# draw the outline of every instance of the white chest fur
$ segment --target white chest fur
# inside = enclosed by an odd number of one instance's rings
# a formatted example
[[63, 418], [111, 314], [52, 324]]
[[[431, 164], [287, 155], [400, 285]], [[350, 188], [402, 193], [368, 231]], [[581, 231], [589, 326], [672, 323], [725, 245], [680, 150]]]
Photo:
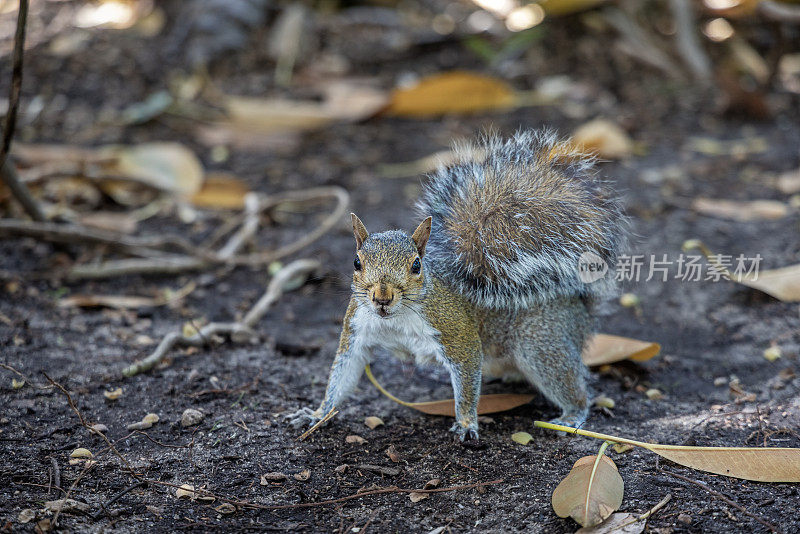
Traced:
[[406, 309], [388, 318], [381, 318], [371, 310], [361, 306], [353, 316], [351, 325], [353, 329], [353, 338], [351, 342], [351, 350], [362, 352], [375, 347], [381, 347], [391, 351], [394, 355], [403, 359], [413, 359], [419, 364], [429, 364], [435, 361], [444, 362], [444, 352], [440, 340], [440, 333], [419, 313]]

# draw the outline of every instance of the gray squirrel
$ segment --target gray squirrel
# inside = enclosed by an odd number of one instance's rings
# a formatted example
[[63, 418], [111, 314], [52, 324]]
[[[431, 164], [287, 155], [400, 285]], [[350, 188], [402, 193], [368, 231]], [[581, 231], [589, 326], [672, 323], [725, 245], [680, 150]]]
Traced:
[[[353, 390], [371, 356], [371, 348], [382, 347], [400, 358], [421, 364], [438, 363], [449, 371], [455, 396], [456, 421], [451, 430], [459, 439], [478, 438], [477, 407], [483, 376], [526, 379], [563, 412], [556, 422], [576, 428], [586, 420], [591, 402], [586, 369], [580, 354], [594, 329], [593, 304], [614, 290], [613, 267], [624, 243], [625, 220], [618, 200], [605, 182], [596, 178], [593, 158], [547, 130], [518, 132], [508, 140], [488, 133], [473, 143], [455, 146], [456, 161], [433, 173], [416, 207], [424, 219], [411, 236], [399, 230], [370, 234], [356, 214], [351, 215], [356, 244], [352, 291], [324, 400], [316, 410], [306, 407], [288, 416], [294, 425], [317, 422]], [[607, 275], [597, 280], [587, 280], [578, 267], [585, 254], [608, 265]]]

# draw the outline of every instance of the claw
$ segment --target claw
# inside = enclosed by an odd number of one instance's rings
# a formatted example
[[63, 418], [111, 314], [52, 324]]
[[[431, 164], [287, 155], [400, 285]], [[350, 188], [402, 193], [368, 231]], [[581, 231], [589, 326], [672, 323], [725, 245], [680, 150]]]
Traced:
[[459, 441], [463, 442], [466, 440], [470, 440], [479, 441], [478, 433], [477, 424], [475, 423], [465, 426], [458, 422], [456, 422], [449, 430], [454, 433]]
[[304, 426], [312, 426], [322, 418], [318, 414], [318, 412], [308, 407], [304, 407], [283, 417], [292, 428], [300, 428]]

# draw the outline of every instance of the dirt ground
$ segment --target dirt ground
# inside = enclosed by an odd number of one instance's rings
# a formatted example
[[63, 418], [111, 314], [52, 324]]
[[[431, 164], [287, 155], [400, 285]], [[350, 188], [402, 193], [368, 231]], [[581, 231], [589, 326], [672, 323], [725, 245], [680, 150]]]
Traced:
[[[482, 423], [479, 446], [452, 443], [447, 419], [420, 414], [384, 399], [366, 380], [332, 423], [300, 442], [281, 415], [321, 400], [346, 304], [354, 244], [346, 219], [333, 232], [294, 256], [318, 259], [323, 267], [307, 285], [284, 296], [258, 325], [260, 343], [174, 351], [166, 364], [134, 378], [122, 378], [120, 368], [150, 352], [161, 337], [190, 321], [225, 321], [241, 315], [263, 292], [270, 275], [244, 268], [180, 276], [136, 276], [82, 283], [28, 276], [86, 256], [84, 250], [21, 239], [0, 241], [0, 361], [26, 375], [34, 385], [12, 389], [12, 371], [0, 369], [0, 530], [26, 533], [45, 516], [43, 502], [61, 497], [54, 478], [89, 510], [61, 513], [60, 529], [73, 532], [260, 531], [325, 532], [430, 532], [440, 527], [452, 532], [573, 532], [578, 525], [553, 513], [549, 496], [577, 458], [598, 450], [600, 441], [554, 435], [531, 424], [558, 414], [543, 398]], [[616, 184], [631, 220], [631, 254], [646, 255], [645, 275], [651, 254], [677, 261], [684, 240], [697, 237], [718, 253], [763, 257], [761, 269], [800, 263], [800, 218], [795, 210], [777, 221], [733, 222], [701, 215], [689, 208], [693, 197], [788, 200], [771, 185], [775, 176], [800, 166], [800, 104], [796, 94], [778, 91], [766, 95], [774, 114], [764, 121], [722, 113], [715, 92], [685, 88], [640, 65], [621, 63], [603, 52], [562, 51], [572, 32], [554, 23], [540, 43], [525, 72], [510, 81], [523, 90], [549, 75], [569, 75], [585, 96], [569, 109], [556, 105], [433, 120], [379, 118], [304, 134], [296, 145], [257, 154], [233, 150], [227, 162], [214, 163], [207, 148], [168, 119], [128, 127], [102, 126], [102, 118], [163, 88], [177, 61], [167, 52], [168, 34], [143, 40], [125, 32], [94, 30], [80, 51], [56, 57], [43, 39], [36, 43], [36, 28], [50, 28], [66, 1], [34, 12], [26, 68], [19, 141], [95, 144], [174, 140], [192, 147], [208, 168], [233, 172], [264, 193], [321, 185], [341, 185], [352, 194], [352, 207], [370, 229], [415, 228], [413, 204], [425, 177], [383, 178], [382, 165], [420, 159], [490, 125], [507, 134], [518, 128], [550, 126], [566, 134], [593, 117], [604, 116], [622, 124], [641, 149], [629, 160], [600, 163], [600, 172]], [[614, 300], [601, 307], [600, 331], [661, 343], [663, 353], [645, 364], [622, 363], [592, 374], [594, 391], [615, 399], [614, 410], [594, 410], [585, 429], [665, 444], [800, 447], [799, 308], [727, 281], [676, 281], [677, 265], [671, 265], [669, 281], [625, 281], [622, 290], [639, 296], [640, 306], [627, 309]], [[644, 513], [670, 493], [673, 500], [648, 521], [650, 532], [762, 532], [766, 526], [699, 487], [669, 475], [675, 472], [703, 483], [787, 533], [800, 531], [798, 485], [748, 482], [692, 471], [636, 449], [612, 456], [626, 484], [622, 511]], [[67, 388], [86, 421], [103, 424], [120, 454], [147, 478], [175, 485], [190, 484], [228, 498], [263, 505], [297, 504], [346, 497], [361, 490], [394, 487], [416, 489], [437, 478], [441, 488], [497, 481], [494, 485], [431, 494], [417, 503], [400, 491], [373, 495], [322, 506], [275, 509], [219, 508], [222, 503], [176, 498], [173, 486], [149, 484], [112, 498], [135, 482], [101, 438], [84, 429], [62, 393], [48, 387], [43, 372]], [[443, 41], [379, 64], [353, 60], [352, 74], [379, 76], [388, 88], [403, 73], [486, 67], [456, 41]], [[248, 48], [211, 65], [210, 76], [226, 92], [263, 95], [272, 69], [257, 52], [265, 36], [256, 34]], [[78, 293], [151, 295], [164, 288], [177, 289], [194, 280], [199, 287], [176, 306], [125, 311], [60, 309], [56, 299]], [[411, 369], [381, 354], [373, 368], [386, 388], [408, 401], [451, 397], [448, 380], [440, 371]], [[311, 229], [323, 214], [287, 212], [262, 233], [262, 247], [290, 242]], [[213, 218], [182, 226], [171, 217], [143, 224], [142, 232], [174, 232], [201, 241], [213, 228]], [[69, 454], [79, 446], [94, 451], [96, 464], [81, 476], [83, 465], [69, 465]], [[130, 433], [125, 427], [152, 412], [161, 420], [145, 432]], [[199, 426], [182, 428], [180, 415], [189, 407], [205, 414]], [[524, 385], [486, 383], [484, 392], [526, 392]], [[44, 109], [31, 121], [24, 114], [34, 98], [43, 98]], [[531, 432], [535, 439], [525, 447], [510, 440], [517, 431]], [[771, 363], [762, 354], [772, 343], [780, 347], [783, 357]], [[718, 140], [726, 149], [713, 153], [699, 147], [703, 140]], [[379, 416], [385, 424], [370, 431], [364, 417]], [[23, 525], [17, 516], [29, 507], [37, 519]], [[663, 399], [648, 400], [643, 389], [663, 390]], [[103, 393], [120, 387], [123, 395], [111, 402]], [[266, 473], [283, 473], [284, 480], [261, 479]], [[0, 25], [13, 25], [14, 15], [4, 14]]]

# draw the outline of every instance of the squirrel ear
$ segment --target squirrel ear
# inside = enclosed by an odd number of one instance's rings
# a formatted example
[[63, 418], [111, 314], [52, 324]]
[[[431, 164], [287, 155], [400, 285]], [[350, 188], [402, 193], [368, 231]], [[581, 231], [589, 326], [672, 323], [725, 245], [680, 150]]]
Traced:
[[357, 245], [357, 250], [361, 248], [364, 242], [369, 236], [368, 232], [366, 228], [360, 219], [353, 213], [351, 213], [351, 219], [353, 230]]
[[416, 246], [420, 257], [424, 256], [426, 245], [430, 236], [431, 231], [432, 217], [429, 216], [417, 227], [412, 236], [412, 239]]

